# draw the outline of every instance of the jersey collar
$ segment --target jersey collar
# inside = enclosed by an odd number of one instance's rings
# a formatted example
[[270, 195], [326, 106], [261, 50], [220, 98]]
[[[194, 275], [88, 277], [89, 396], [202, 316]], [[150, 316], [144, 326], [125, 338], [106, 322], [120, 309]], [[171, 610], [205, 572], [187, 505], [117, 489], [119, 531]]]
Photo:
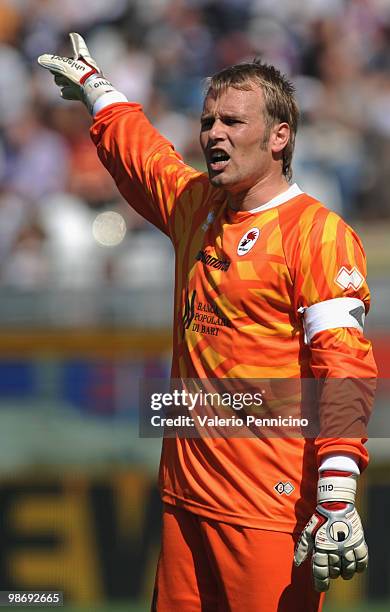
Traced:
[[267, 202], [255, 208], [248, 211], [249, 213], [253, 214], [276, 207], [299, 195], [303, 193], [302, 191], [296, 183], [294, 183], [285, 191], [279, 194]]

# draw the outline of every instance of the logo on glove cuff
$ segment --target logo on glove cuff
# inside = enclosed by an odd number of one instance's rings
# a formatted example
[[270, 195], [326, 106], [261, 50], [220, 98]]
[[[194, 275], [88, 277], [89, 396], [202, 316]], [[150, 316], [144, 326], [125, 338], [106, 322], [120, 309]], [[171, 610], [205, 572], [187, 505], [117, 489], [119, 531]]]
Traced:
[[289, 495], [295, 490], [294, 486], [289, 482], [288, 481], [284, 483], [280, 480], [274, 487], [275, 491], [280, 495], [284, 494]]

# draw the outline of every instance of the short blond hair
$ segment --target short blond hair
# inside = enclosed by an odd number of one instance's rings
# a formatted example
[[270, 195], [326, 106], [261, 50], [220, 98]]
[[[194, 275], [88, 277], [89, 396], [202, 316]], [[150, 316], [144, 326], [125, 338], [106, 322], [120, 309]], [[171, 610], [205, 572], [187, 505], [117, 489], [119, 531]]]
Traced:
[[267, 128], [266, 142], [268, 142], [271, 127], [277, 123], [287, 122], [290, 127], [290, 138], [283, 151], [282, 158], [282, 173], [290, 181], [292, 177], [292, 170], [291, 166], [299, 117], [299, 112], [295, 96], [295, 89], [292, 83], [278, 69], [255, 58], [254, 62], [237, 64], [223, 69], [206, 80], [206, 95], [212, 95], [217, 97], [229, 87], [242, 90], [252, 90], [254, 84], [262, 88], [265, 103], [264, 116]]

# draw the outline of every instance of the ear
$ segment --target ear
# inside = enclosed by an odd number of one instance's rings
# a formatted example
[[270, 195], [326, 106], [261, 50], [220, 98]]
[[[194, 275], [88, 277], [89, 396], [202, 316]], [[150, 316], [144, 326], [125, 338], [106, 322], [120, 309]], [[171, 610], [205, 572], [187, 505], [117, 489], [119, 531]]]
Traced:
[[290, 126], [285, 122], [274, 125], [271, 131], [269, 143], [270, 143], [271, 151], [277, 153], [283, 150], [286, 146], [289, 140], [290, 136]]

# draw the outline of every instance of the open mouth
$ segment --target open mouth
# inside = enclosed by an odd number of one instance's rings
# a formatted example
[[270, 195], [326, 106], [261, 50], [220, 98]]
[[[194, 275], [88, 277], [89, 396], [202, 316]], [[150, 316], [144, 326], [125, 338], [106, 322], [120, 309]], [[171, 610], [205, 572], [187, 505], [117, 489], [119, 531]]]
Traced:
[[209, 164], [210, 168], [214, 171], [220, 171], [224, 169], [230, 161], [230, 157], [225, 151], [216, 149], [210, 152], [209, 157]]

